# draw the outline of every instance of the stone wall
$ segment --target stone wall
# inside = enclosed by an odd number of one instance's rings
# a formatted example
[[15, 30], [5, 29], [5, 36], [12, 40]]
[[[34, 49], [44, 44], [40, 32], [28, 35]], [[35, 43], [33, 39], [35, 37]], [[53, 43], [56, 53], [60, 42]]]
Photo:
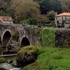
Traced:
[[33, 27], [31, 26], [27, 29], [25, 29], [26, 34], [25, 32], [25, 34], [29, 40], [30, 42], [30, 44], [38, 46], [40, 46], [39, 36], [40, 38], [39, 33], [40, 31], [38, 27], [34, 27], [33, 25]]
[[55, 33], [55, 45], [58, 47], [70, 47], [70, 29], [57, 29]]

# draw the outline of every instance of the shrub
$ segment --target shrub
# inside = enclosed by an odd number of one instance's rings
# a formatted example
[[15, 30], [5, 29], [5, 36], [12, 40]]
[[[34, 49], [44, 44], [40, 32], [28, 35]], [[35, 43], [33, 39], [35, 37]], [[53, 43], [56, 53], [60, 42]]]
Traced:
[[24, 66], [35, 61], [37, 59], [38, 51], [37, 47], [35, 46], [31, 46], [33, 45], [29, 46], [28, 46], [21, 48], [17, 55], [17, 59], [15, 60], [17, 60], [17, 64], [20, 66], [24, 65], [22, 66]]
[[28, 24], [32, 25], [36, 25], [37, 24], [37, 20], [35, 18], [31, 18], [28, 20]]
[[55, 11], [49, 11], [47, 14], [47, 15], [50, 20], [54, 20], [55, 18]]
[[0, 63], [5, 63], [6, 60], [4, 59], [6, 58], [0, 57]]
[[50, 28], [46, 27], [48, 28], [42, 28], [39, 34], [40, 34], [40, 41], [41, 45], [45, 47], [47, 46], [50, 47], [48, 46], [53, 47], [55, 46], [55, 30], [56, 32], [55, 28]]

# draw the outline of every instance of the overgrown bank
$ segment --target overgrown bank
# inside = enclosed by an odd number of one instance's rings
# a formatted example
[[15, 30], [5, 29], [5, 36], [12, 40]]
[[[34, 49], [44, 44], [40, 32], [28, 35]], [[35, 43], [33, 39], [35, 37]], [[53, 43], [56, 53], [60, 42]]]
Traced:
[[44, 47], [40, 48], [39, 49], [39, 54], [38, 58], [36, 62], [27, 66], [22, 69], [23, 70], [70, 70], [70, 49], [62, 48], [64, 49], [58, 48], [51, 48], [53, 47], [47, 48], [42, 48]]
[[[67, 43], [70, 43], [68, 42], [67, 41], [69, 41], [69, 37], [70, 33], [69, 35], [70, 31], [68, 29], [62, 30], [61, 29], [57, 31], [56, 29], [52, 28], [44, 28], [40, 30], [40, 42], [42, 46], [43, 47], [39, 47], [39, 54], [38, 58], [36, 62], [27, 66], [22, 69], [25, 70], [70, 70], [70, 48], [60, 48], [55, 47], [55, 43], [56, 39], [55, 41], [56, 36], [58, 36], [58, 40], [57, 41], [59, 42], [63, 40], [65, 41], [61, 42], [63, 45], [60, 47], [64, 46], [66, 40], [66, 42], [66, 43], [65, 47], [68, 46]], [[59, 45], [61, 45], [60, 43]], [[55, 35], [56, 34], [58, 35]]]

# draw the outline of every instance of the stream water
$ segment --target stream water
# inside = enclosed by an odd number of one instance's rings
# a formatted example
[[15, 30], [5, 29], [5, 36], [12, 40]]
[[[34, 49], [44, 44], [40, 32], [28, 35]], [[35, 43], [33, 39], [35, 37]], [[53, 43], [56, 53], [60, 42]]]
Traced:
[[2, 68], [6, 70], [20, 70], [22, 69], [12, 66], [12, 64], [4, 63], [2, 64], [0, 64], [0, 68]]

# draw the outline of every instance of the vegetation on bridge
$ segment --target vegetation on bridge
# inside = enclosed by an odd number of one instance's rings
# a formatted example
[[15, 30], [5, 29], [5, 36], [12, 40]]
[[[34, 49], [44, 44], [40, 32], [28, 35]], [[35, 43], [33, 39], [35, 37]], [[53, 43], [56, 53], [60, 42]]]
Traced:
[[44, 47], [54, 47], [55, 45], [55, 35], [56, 29], [54, 28], [42, 28], [40, 32], [40, 42], [43, 48]]

